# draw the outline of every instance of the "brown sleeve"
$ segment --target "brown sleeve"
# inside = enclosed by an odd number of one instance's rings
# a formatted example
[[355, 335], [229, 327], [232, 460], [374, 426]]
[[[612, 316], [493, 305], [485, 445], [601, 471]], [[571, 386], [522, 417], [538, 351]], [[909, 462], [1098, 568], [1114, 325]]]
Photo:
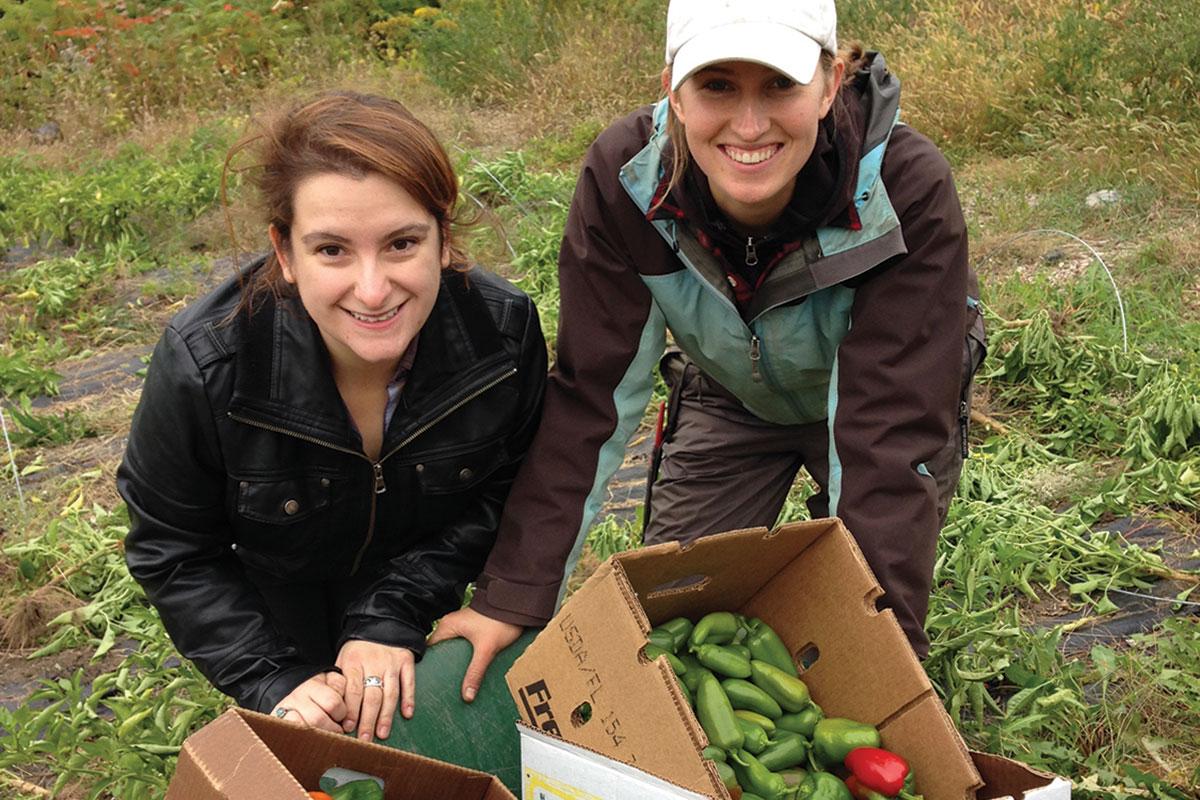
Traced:
[[653, 237], [648, 245], [666, 248], [617, 181], [620, 167], [646, 142], [649, 116], [645, 109], [616, 123], [598, 138], [585, 159], [569, 213], [559, 257], [560, 312], [556, 362], [550, 373], [541, 425], [507, 501], [495, 545], [478, 580], [470, 607], [490, 617], [520, 625], [542, 625], [553, 615], [565, 580], [574, 566], [594, 510], [584, 510], [587, 497], [611, 475], [600, 461], [602, 448], [617, 431], [618, 410], [614, 392], [633, 363], [652, 311], [652, 297], [638, 274], [633, 253], [643, 251], [629, 237]]
[[840, 496], [835, 497], [836, 512], [854, 534], [886, 593], [883, 604], [893, 609], [911, 641], [922, 642], [939, 526], [936, 483], [921, 468], [947, 443], [957, 422], [968, 293], [967, 231], [947, 161], [928, 140], [908, 127], [896, 128], [884, 159], [883, 178], [900, 221], [908, 252], [871, 272], [856, 291], [850, 327], [838, 351], [836, 406], [832, 427], [835, 456], [841, 467]]

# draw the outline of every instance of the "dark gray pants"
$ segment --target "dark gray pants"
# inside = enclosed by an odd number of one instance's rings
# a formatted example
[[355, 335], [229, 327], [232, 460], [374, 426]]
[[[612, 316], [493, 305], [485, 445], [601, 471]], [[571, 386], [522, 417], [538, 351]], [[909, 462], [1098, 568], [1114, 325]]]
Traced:
[[[820, 489], [806, 501], [812, 518], [828, 516], [828, 421], [799, 425], [777, 425], [754, 416], [724, 389], [712, 383], [683, 352], [671, 348], [660, 362], [660, 370], [670, 390], [668, 429], [663, 442], [658, 478], [653, 487], [650, 519], [644, 537], [646, 545], [669, 541], [689, 542], [704, 535], [750, 527], [772, 527], [802, 466]], [[974, 375], [983, 357], [983, 345], [972, 339], [964, 350], [962, 406], [963, 419], [945, 445], [927, 465], [938, 486], [939, 525], [943, 525], [961, 473], [965, 450], [966, 418], [974, 388]]]
[[782, 426], [760, 420], [719, 389], [715, 389], [704, 375], [693, 367], [682, 378], [683, 382], [672, 387], [672, 409], [676, 414], [668, 437], [664, 438], [659, 476], [653, 487], [650, 520], [644, 536], [647, 545], [668, 541], [689, 542], [704, 535], [749, 527], [773, 527], [800, 468], [804, 467], [822, 489], [807, 501], [813, 518], [827, 517], [828, 431], [825, 421], [803, 425]]
[[[820, 489], [806, 501], [812, 518], [828, 517], [828, 427], [826, 421], [800, 425], [778, 425], [758, 419], [720, 387], [715, 385], [681, 353], [669, 352], [659, 366], [672, 392], [670, 405], [674, 415], [664, 440], [658, 480], [653, 484], [649, 521], [644, 536], [646, 545], [670, 541], [685, 543], [710, 534], [751, 527], [773, 527], [800, 468], [804, 468]], [[938, 486], [939, 527], [943, 524], [962, 469], [964, 426], [959, 425], [941, 451], [927, 465]], [[964, 401], [969, 409], [972, 376], [979, 362], [974, 352], [964, 354]], [[921, 655], [927, 651], [928, 641], [921, 637], [912, 643]], [[864, 553], [868, 561], [875, 555]]]

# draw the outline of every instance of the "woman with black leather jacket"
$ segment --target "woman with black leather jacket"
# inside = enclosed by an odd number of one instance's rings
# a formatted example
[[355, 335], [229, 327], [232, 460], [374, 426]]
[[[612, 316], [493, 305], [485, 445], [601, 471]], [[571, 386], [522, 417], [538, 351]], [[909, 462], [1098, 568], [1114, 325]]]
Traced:
[[454, 240], [457, 181], [448, 158], [433, 134], [398, 103], [379, 96], [329, 94], [260, 123], [229, 155], [251, 152], [253, 178], [265, 201], [273, 252], [176, 316], [156, 347], [117, 479], [131, 516], [126, 559], [177, 646], [220, 689], [248, 707], [307, 725], [386, 738], [396, 709], [407, 719], [414, 711], [414, 663], [422, 656], [432, 622], [461, 605], [463, 588], [477, 575], [493, 543], [504, 501], [539, 422], [548, 358], [536, 311], [529, 298], [503, 279], [466, 263]]

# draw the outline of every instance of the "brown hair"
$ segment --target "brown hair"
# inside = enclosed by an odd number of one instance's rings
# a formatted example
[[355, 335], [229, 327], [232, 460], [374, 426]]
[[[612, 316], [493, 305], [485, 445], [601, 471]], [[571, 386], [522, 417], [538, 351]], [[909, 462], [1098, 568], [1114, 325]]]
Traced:
[[[293, 202], [298, 184], [310, 176], [329, 172], [358, 177], [374, 172], [396, 182], [437, 220], [442, 238], [451, 253], [451, 269], [465, 269], [466, 254], [456, 245], [458, 182], [449, 158], [435, 135], [399, 102], [381, 96], [348, 92], [333, 92], [296, 105], [283, 113], [261, 117], [252, 123], [252, 130], [235, 143], [226, 157], [221, 183], [222, 199], [232, 239], [234, 235], [225, 194], [228, 172], [247, 173], [265, 206], [266, 219], [287, 241], [294, 218]], [[279, 295], [287, 285], [274, 252], [243, 288], [243, 307], [267, 290]], [[232, 169], [233, 159], [244, 152], [251, 153], [252, 164]], [[238, 248], [234, 238], [235, 265]]]
[[[686, 143], [684, 126], [676, 116], [672, 108], [668, 105], [665, 129], [672, 146], [671, 173], [665, 190], [661, 194], [658, 201], [659, 206], [684, 177], [689, 164], [689, 154]], [[842, 82], [842, 88], [852, 81], [857, 72], [866, 62], [865, 50], [860, 42], [852, 41], [835, 56], [826, 51], [821, 52], [819, 65], [827, 76], [831, 74], [838, 58], [846, 64]]]

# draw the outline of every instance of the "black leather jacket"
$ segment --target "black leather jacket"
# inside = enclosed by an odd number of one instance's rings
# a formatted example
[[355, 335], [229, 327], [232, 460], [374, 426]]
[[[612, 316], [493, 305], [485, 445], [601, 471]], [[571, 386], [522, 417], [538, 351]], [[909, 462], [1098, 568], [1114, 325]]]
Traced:
[[379, 462], [369, 460], [336, 388], [319, 332], [297, 299], [268, 300], [253, 314], [225, 322], [241, 297], [238, 281], [232, 278], [174, 318], [155, 349], [116, 483], [131, 515], [125, 555], [132, 575], [142, 584], [176, 645], [220, 689], [248, 708], [269, 709], [300, 683], [330, 666], [312, 663], [274, 626], [256, 586], [328, 580], [354, 587], [339, 640], [362, 639], [411, 648], [420, 658], [433, 620], [460, 606], [462, 590], [477, 575], [493, 543], [504, 500], [539, 422], [548, 358], [535, 307], [528, 297], [502, 279], [477, 268], [465, 275], [444, 270], [436, 305], [419, 335], [417, 354], [383, 441]]

